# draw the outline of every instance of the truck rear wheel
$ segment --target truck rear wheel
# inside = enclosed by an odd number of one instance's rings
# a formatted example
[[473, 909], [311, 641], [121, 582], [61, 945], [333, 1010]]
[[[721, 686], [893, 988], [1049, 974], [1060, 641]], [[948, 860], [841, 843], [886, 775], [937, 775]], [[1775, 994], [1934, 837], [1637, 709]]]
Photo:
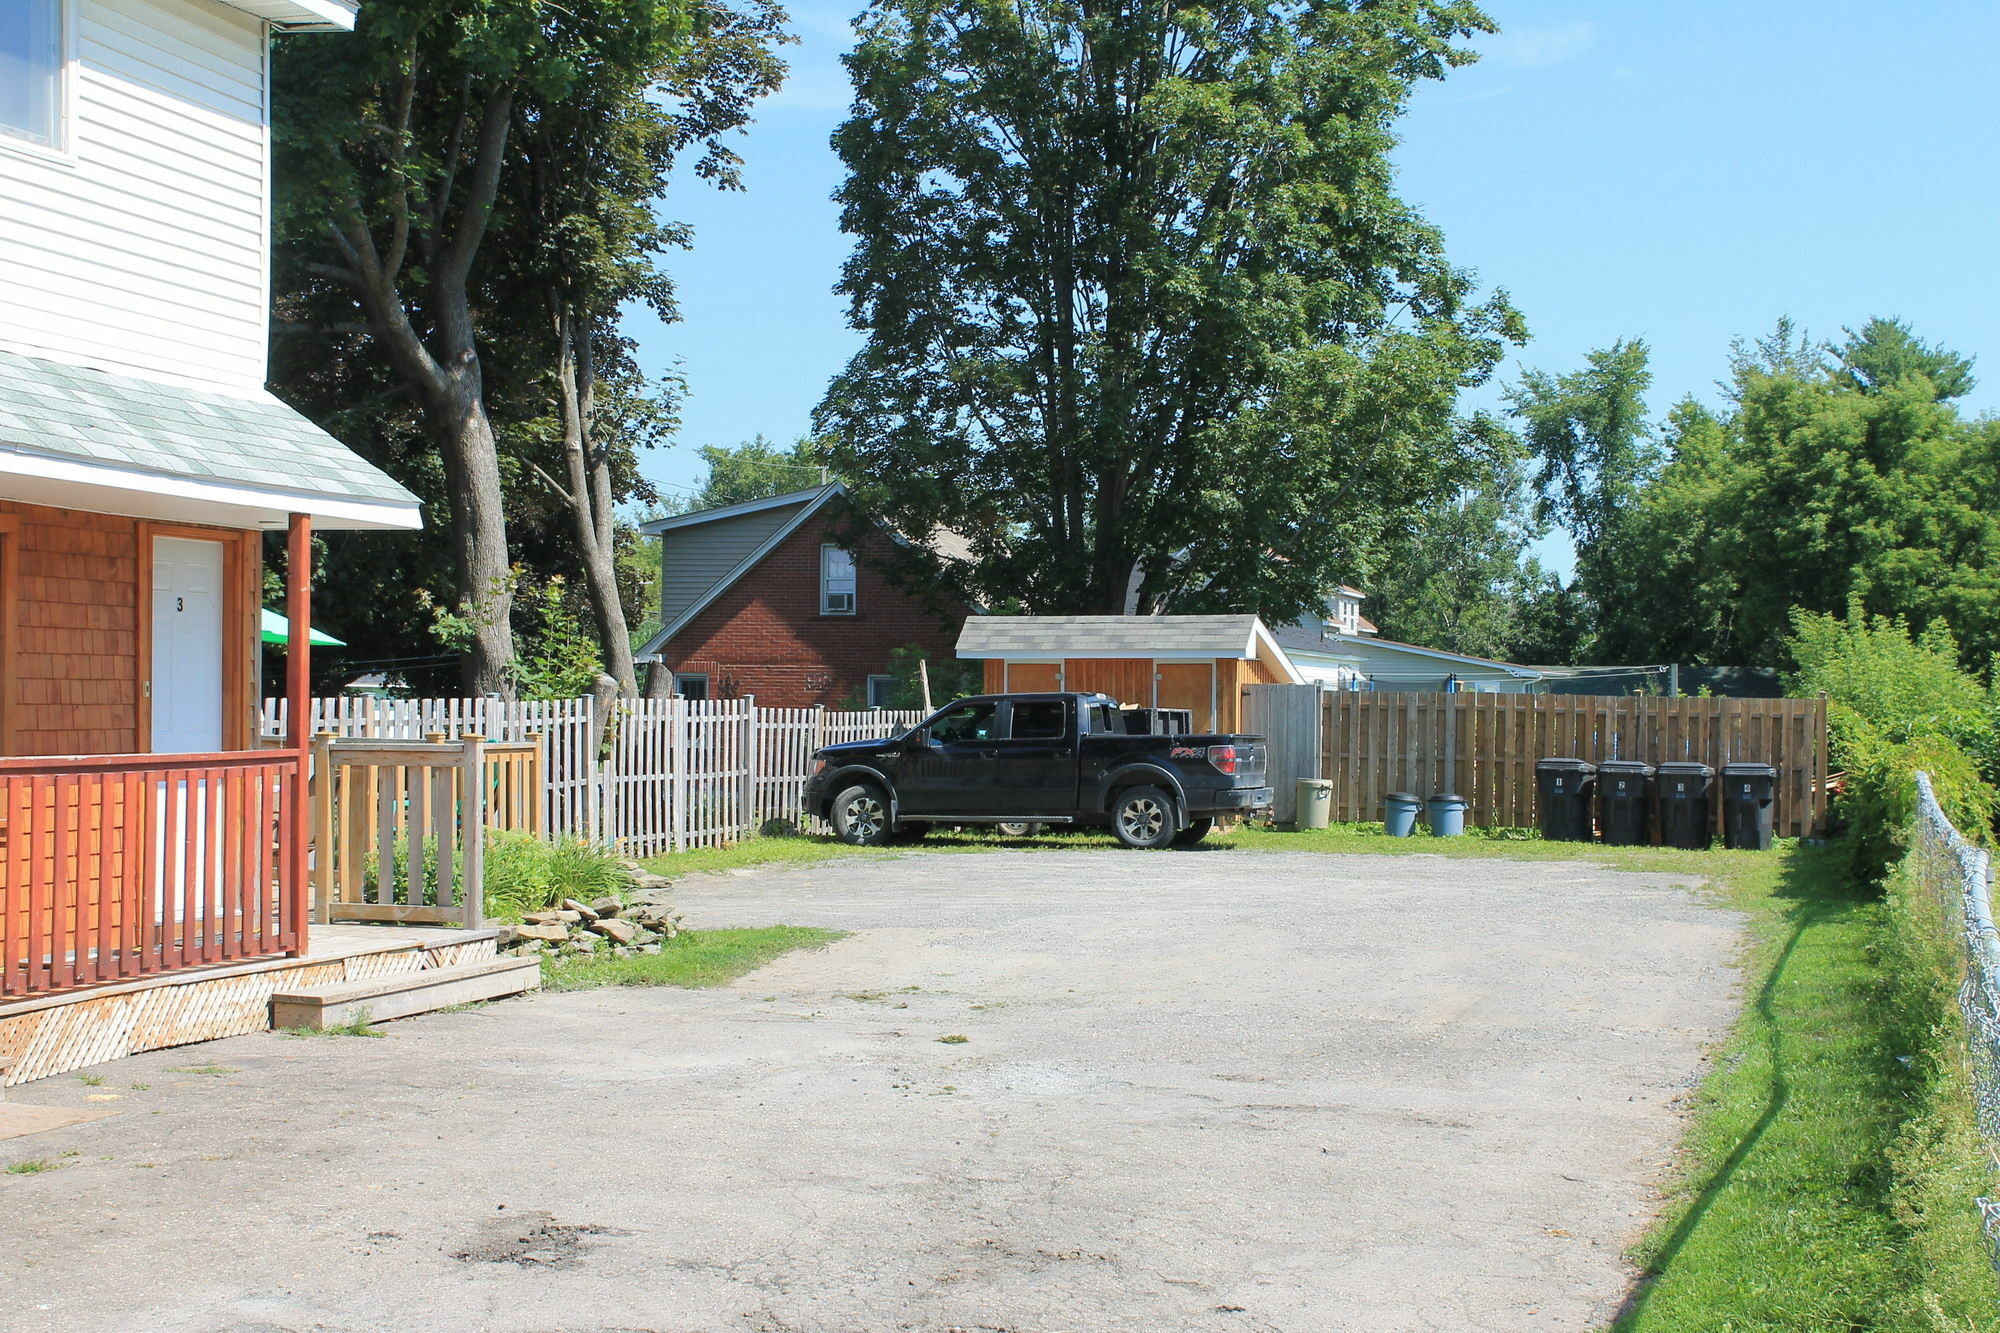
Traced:
[[878, 846], [886, 842], [889, 834], [888, 801], [879, 788], [866, 784], [856, 784], [838, 792], [831, 803], [830, 817], [836, 836], [844, 842], [858, 846]]
[[1171, 798], [1158, 787], [1130, 787], [1118, 792], [1112, 804], [1111, 819], [1114, 834], [1125, 847], [1137, 849], [1155, 849], [1167, 846], [1176, 836], [1176, 820]]
[[1214, 818], [1199, 818], [1192, 821], [1188, 826], [1173, 837], [1172, 844], [1176, 846], [1192, 846], [1201, 842], [1213, 828]]

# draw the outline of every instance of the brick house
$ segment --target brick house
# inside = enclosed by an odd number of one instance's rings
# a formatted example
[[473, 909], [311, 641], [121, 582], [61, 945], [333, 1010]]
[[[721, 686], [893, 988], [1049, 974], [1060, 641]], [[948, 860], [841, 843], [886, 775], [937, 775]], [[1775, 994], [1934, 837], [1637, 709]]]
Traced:
[[879, 526], [866, 526], [852, 549], [837, 535], [852, 512], [844, 486], [832, 485], [644, 523], [640, 531], [661, 538], [661, 629], [639, 653], [672, 673], [674, 690], [685, 697], [714, 699], [750, 696], [769, 708], [885, 704], [891, 687], [890, 654], [914, 643], [934, 659], [950, 661], [966, 607], [934, 608], [889, 582], [883, 571], [902, 539]]

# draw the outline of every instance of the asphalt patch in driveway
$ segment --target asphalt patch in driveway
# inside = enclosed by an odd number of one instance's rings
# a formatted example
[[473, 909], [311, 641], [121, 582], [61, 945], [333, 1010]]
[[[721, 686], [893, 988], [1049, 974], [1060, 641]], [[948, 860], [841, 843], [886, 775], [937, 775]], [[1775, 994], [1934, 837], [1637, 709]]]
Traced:
[[555, 1223], [551, 1214], [528, 1214], [489, 1224], [489, 1229], [498, 1233], [493, 1238], [454, 1253], [452, 1257], [462, 1262], [512, 1264], [525, 1268], [560, 1270], [580, 1266], [595, 1237], [630, 1235], [629, 1231], [591, 1224], [573, 1225]]

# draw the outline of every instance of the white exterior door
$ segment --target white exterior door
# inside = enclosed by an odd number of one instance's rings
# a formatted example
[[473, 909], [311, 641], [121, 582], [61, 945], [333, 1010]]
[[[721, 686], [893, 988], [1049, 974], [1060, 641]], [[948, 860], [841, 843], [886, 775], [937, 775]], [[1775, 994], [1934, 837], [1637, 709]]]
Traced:
[[213, 753], [223, 750], [223, 592], [224, 546], [221, 542], [156, 536], [153, 545], [151, 748], [154, 753]]

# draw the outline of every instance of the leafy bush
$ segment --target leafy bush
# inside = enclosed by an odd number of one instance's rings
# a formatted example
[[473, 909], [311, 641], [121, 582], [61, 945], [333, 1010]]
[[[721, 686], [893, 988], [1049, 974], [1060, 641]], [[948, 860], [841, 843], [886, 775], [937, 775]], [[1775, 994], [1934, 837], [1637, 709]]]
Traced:
[[1935, 850], [1916, 845], [1889, 873], [1875, 956], [1883, 1010], [1890, 1019], [1891, 1053], [1906, 1074], [1905, 1115], [1887, 1155], [1892, 1176], [1891, 1205], [1906, 1238], [1898, 1248], [1908, 1279], [1900, 1321], [1884, 1319], [1883, 1327], [1932, 1329], [1983, 1328], [1995, 1294], [1974, 1199], [1996, 1187], [1989, 1156], [1978, 1129], [1968, 1059], [1968, 1034], [1956, 997], [1966, 964], [1957, 865]]
[[1996, 735], [1995, 694], [1959, 667], [1959, 650], [1947, 626], [1934, 624], [1915, 637], [1903, 618], [1870, 617], [1856, 604], [1844, 618], [1808, 613], [1796, 613], [1790, 649], [1799, 666], [1788, 683], [1794, 693], [1828, 695], [1833, 767], [1846, 772], [1846, 794], [1840, 807], [1849, 824], [1855, 871], [1874, 879], [1905, 852], [1905, 834], [1914, 811], [1914, 772], [1930, 773], [1941, 804], [1954, 822], [1971, 837], [1989, 841], [2000, 796], [2000, 735]]
[[[487, 919], [517, 923], [525, 912], [547, 909], [567, 896], [582, 899], [622, 895], [631, 882], [615, 854], [577, 839], [545, 841], [525, 833], [488, 829], [485, 843], [483, 908]], [[436, 905], [438, 892], [438, 849], [434, 838], [425, 843], [421, 905]], [[406, 838], [394, 847], [394, 876], [399, 887], [407, 882], [408, 842]], [[371, 853], [364, 874], [364, 886], [372, 898], [378, 874], [377, 859]]]
[[517, 922], [523, 913], [549, 908], [566, 896], [586, 901], [595, 897], [620, 895], [630, 884], [615, 854], [576, 839], [545, 841], [524, 833], [488, 831], [485, 864], [485, 910], [488, 918]]

